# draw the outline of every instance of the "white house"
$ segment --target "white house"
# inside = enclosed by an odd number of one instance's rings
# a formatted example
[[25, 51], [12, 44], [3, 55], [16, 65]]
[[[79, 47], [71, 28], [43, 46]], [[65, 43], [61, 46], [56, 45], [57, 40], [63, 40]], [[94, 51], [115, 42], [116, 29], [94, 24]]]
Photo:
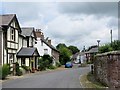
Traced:
[[50, 41], [47, 37], [45, 40], [44, 35], [41, 31], [42, 30], [37, 29], [35, 32], [37, 39], [35, 45], [36, 49], [37, 48], [40, 55], [41, 56], [42, 56], [45, 54], [51, 55], [49, 56], [53, 57], [54, 61], [53, 60], [53, 65], [55, 65], [55, 62], [59, 62], [59, 52], [51, 43], [51, 39]]
[[86, 54], [83, 52], [79, 52], [75, 54], [72, 56], [72, 59], [75, 64], [76, 63], [85, 63], [86, 61]]

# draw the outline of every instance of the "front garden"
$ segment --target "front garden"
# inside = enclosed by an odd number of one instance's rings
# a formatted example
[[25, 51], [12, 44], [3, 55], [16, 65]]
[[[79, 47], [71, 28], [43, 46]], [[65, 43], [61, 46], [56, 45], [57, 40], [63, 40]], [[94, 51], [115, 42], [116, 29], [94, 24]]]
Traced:
[[[30, 73], [34, 73], [36, 71], [35, 70], [38, 71], [44, 71], [48, 69], [52, 70], [58, 68], [56, 67], [61, 67], [61, 64], [58, 62], [57, 61], [55, 67], [53, 64], [53, 58], [48, 55], [44, 55], [38, 59], [38, 69], [36, 69], [35, 68], [34, 72], [32, 71], [34, 70], [31, 70], [29, 66], [24, 66], [26, 65], [19, 66], [19, 63], [18, 62], [14, 63], [15, 67], [14, 69], [12, 68], [14, 67], [10, 67], [10, 65], [9, 64], [5, 64], [2, 66], [0, 66], [0, 79], [5, 79], [8, 75], [12, 74], [10, 75], [20, 76], [24, 74], [32, 72]], [[12, 71], [11, 73], [11, 68], [14, 70], [12, 70]]]

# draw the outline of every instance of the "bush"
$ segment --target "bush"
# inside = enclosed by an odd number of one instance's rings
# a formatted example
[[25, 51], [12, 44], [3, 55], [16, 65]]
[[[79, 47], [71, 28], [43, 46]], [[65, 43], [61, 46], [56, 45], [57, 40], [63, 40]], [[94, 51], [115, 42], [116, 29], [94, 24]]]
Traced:
[[30, 71], [30, 67], [28, 66], [22, 65], [21, 67], [26, 71]]
[[113, 44], [109, 43], [99, 47], [99, 52], [102, 53], [103, 53], [107, 52], [112, 51], [120, 50], [120, 40], [115, 40], [111, 43]]
[[56, 66], [59, 67], [61, 67], [61, 64], [58, 62], [56, 62]]
[[38, 69], [41, 71], [46, 70], [46, 65], [45, 67], [44, 62], [42, 58], [39, 58], [39, 65]]
[[50, 69], [55, 69], [56, 67], [52, 65], [51, 65], [47, 68]]
[[0, 66], [0, 79], [5, 79], [10, 72], [9, 65], [5, 64], [2, 66]]
[[22, 71], [19, 66], [19, 63], [16, 62], [15, 65], [16, 63], [16, 74], [17, 76], [21, 76], [23, 74]]
[[49, 68], [52, 63], [53, 62], [52, 57], [51, 57], [48, 55], [43, 55], [43, 57], [39, 58], [39, 68], [37, 69], [41, 70], [39, 71], [46, 70], [46, 68]]

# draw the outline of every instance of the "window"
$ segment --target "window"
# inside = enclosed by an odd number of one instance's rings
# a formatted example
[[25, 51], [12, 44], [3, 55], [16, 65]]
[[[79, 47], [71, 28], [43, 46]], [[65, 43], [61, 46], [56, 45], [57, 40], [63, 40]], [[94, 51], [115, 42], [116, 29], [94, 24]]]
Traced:
[[48, 49], [44, 49], [44, 54], [48, 54]]
[[15, 41], [15, 31], [12, 27], [11, 29], [11, 40], [14, 41]]

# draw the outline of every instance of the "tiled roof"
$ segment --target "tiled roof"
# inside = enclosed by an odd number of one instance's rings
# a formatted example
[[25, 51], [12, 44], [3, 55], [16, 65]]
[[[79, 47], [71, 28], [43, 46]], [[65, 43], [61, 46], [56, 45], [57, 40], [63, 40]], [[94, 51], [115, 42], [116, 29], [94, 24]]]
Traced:
[[95, 48], [92, 48], [88, 51], [85, 53], [97, 53], [98, 51], [98, 47], [93, 47]]
[[0, 15], [0, 26], [3, 25], [9, 25], [12, 19], [14, 18], [15, 14], [7, 14], [3, 15]]
[[[25, 48], [23, 46], [23, 49], [22, 47], [18, 53], [17, 52], [17, 57], [31, 57], [35, 55], [33, 55], [36, 51], [38, 54], [37, 48], [27, 48], [29, 47]], [[39, 55], [40, 54], [36, 55], [39, 56]]]
[[22, 29], [21, 27], [22, 33], [22, 35], [28, 36], [32, 36], [31, 35], [34, 29], [34, 27], [23, 27]]

